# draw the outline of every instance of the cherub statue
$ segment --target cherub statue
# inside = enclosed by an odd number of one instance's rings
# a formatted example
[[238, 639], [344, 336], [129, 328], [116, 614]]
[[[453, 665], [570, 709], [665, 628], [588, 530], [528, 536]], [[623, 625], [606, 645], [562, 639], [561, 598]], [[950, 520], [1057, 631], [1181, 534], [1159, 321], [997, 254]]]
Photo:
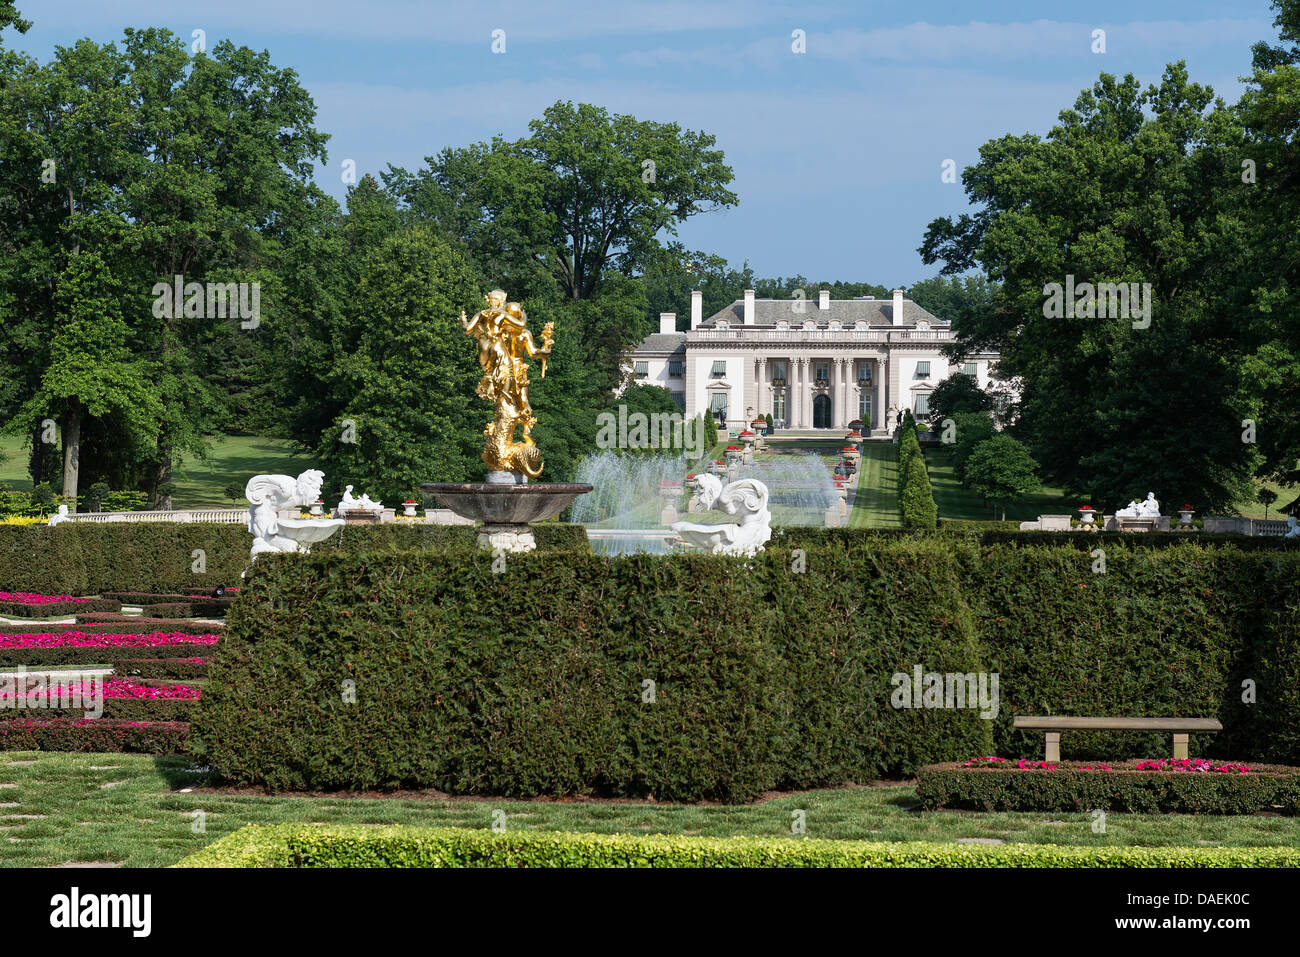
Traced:
[[[295, 479], [291, 476], [263, 474], [250, 478], [245, 489], [245, 497], [250, 501], [248, 528], [254, 539], [250, 555], [255, 559], [258, 554], [270, 551], [287, 552], [306, 551], [312, 542], [328, 536], [340, 522], [279, 518], [279, 510], [286, 507], [311, 505], [319, 498], [323, 477], [322, 471], [312, 469], [304, 472]], [[317, 532], [307, 533], [301, 530], [301, 526], [317, 526]]]

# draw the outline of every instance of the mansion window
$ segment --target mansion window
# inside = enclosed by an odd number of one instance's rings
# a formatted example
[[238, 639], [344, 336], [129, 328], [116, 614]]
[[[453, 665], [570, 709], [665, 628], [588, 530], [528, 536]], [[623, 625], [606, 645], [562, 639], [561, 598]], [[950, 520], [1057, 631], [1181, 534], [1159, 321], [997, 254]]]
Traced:
[[715, 419], [721, 422], [725, 421], [727, 409], [727, 394], [723, 392], [716, 392], [711, 394], [711, 401], [710, 408]]
[[786, 417], [786, 394], [782, 391], [778, 391], [773, 395], [772, 413], [774, 421], [784, 424]]
[[871, 367], [870, 363], [862, 362], [857, 365], [857, 378], [860, 385], [869, 385], [871, 382]]
[[788, 335], [790, 328], [789, 324], [786, 320], [777, 321], [776, 328], [777, 334], [783, 336]]
[[826, 383], [829, 379], [829, 366], [825, 363], [816, 363], [815, 377], [817, 382], [822, 383]]
[[870, 392], [859, 392], [859, 405], [858, 418], [863, 422], [865, 427], [870, 428], [872, 424], [872, 396]]
[[930, 375], [930, 361], [919, 361], [916, 366], [915, 378], [928, 378]]
[[648, 361], [636, 361], [634, 364], [634, 376], [637, 378], [646, 378], [648, 375]]
[[786, 382], [786, 363], [783, 361], [774, 361], [772, 364], [772, 382], [773, 386], [778, 387], [784, 386]]
[[995, 396], [995, 409], [998, 415], [1006, 415], [1010, 408], [1010, 396], [1003, 394]]
[[685, 360], [670, 360], [668, 364], [668, 371], [670, 376], [675, 377], [680, 377], [685, 375]]
[[715, 360], [712, 365], [711, 378], [716, 379], [726, 378], [726, 360]]
[[719, 320], [716, 324], [716, 328], [724, 331], [728, 329], [730, 324], [725, 320]]
[[930, 396], [924, 393], [916, 395], [914, 413], [917, 418], [929, 415], [929, 404]]
[[962, 365], [961, 373], [973, 378], [977, 377], [977, 363], [966, 363]]

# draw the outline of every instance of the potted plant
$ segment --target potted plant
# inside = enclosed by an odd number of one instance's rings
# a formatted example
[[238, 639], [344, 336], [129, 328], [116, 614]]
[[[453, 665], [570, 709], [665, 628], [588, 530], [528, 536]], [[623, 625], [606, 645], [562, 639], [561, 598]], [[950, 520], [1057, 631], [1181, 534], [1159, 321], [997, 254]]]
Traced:
[[1185, 503], [1179, 511], [1181, 523], [1186, 526], [1192, 525], [1194, 512], [1191, 505]]
[[407, 498], [403, 502], [404, 516], [413, 518], [416, 517], [416, 508], [417, 504], [415, 500]]
[[1095, 515], [1095, 509], [1088, 504], [1083, 506], [1079, 506], [1077, 509], [1080, 513], [1082, 525], [1090, 525], [1094, 523]]

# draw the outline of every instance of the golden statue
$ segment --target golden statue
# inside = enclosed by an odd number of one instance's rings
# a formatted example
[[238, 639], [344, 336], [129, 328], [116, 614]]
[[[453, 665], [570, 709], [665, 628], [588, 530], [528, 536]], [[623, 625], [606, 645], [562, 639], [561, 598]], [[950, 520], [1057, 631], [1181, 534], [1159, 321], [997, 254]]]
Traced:
[[[519, 302], [506, 302], [506, 292], [496, 289], [485, 297], [487, 306], [470, 319], [461, 313], [460, 318], [465, 332], [477, 339], [479, 361], [484, 373], [476, 391], [480, 397], [494, 403], [495, 417], [484, 429], [486, 439], [481, 458], [489, 470], [522, 473], [530, 478], [537, 478], [543, 471], [541, 455], [531, 437], [531, 429], [536, 423], [528, 398], [529, 383], [526, 358], [535, 357], [540, 360], [541, 376], [545, 377], [546, 365], [552, 349], [554, 334], [553, 323], [548, 322], [541, 331], [542, 345], [540, 349], [526, 327], [527, 317]], [[515, 441], [515, 429], [522, 426], [522, 441]]]

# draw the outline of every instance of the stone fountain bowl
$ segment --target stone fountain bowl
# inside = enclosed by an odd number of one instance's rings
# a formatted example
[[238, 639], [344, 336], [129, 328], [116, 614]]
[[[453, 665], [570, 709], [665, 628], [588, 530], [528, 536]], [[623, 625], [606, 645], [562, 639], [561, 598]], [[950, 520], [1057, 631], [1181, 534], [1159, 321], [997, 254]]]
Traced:
[[279, 535], [292, 539], [301, 547], [309, 547], [313, 544], [328, 538], [346, 523], [341, 519], [278, 519]]
[[557, 515], [578, 496], [592, 491], [593, 485], [577, 483], [515, 484], [481, 484], [425, 483], [420, 486], [422, 492], [433, 494], [456, 514], [485, 524], [498, 525], [522, 524], [543, 521]]

